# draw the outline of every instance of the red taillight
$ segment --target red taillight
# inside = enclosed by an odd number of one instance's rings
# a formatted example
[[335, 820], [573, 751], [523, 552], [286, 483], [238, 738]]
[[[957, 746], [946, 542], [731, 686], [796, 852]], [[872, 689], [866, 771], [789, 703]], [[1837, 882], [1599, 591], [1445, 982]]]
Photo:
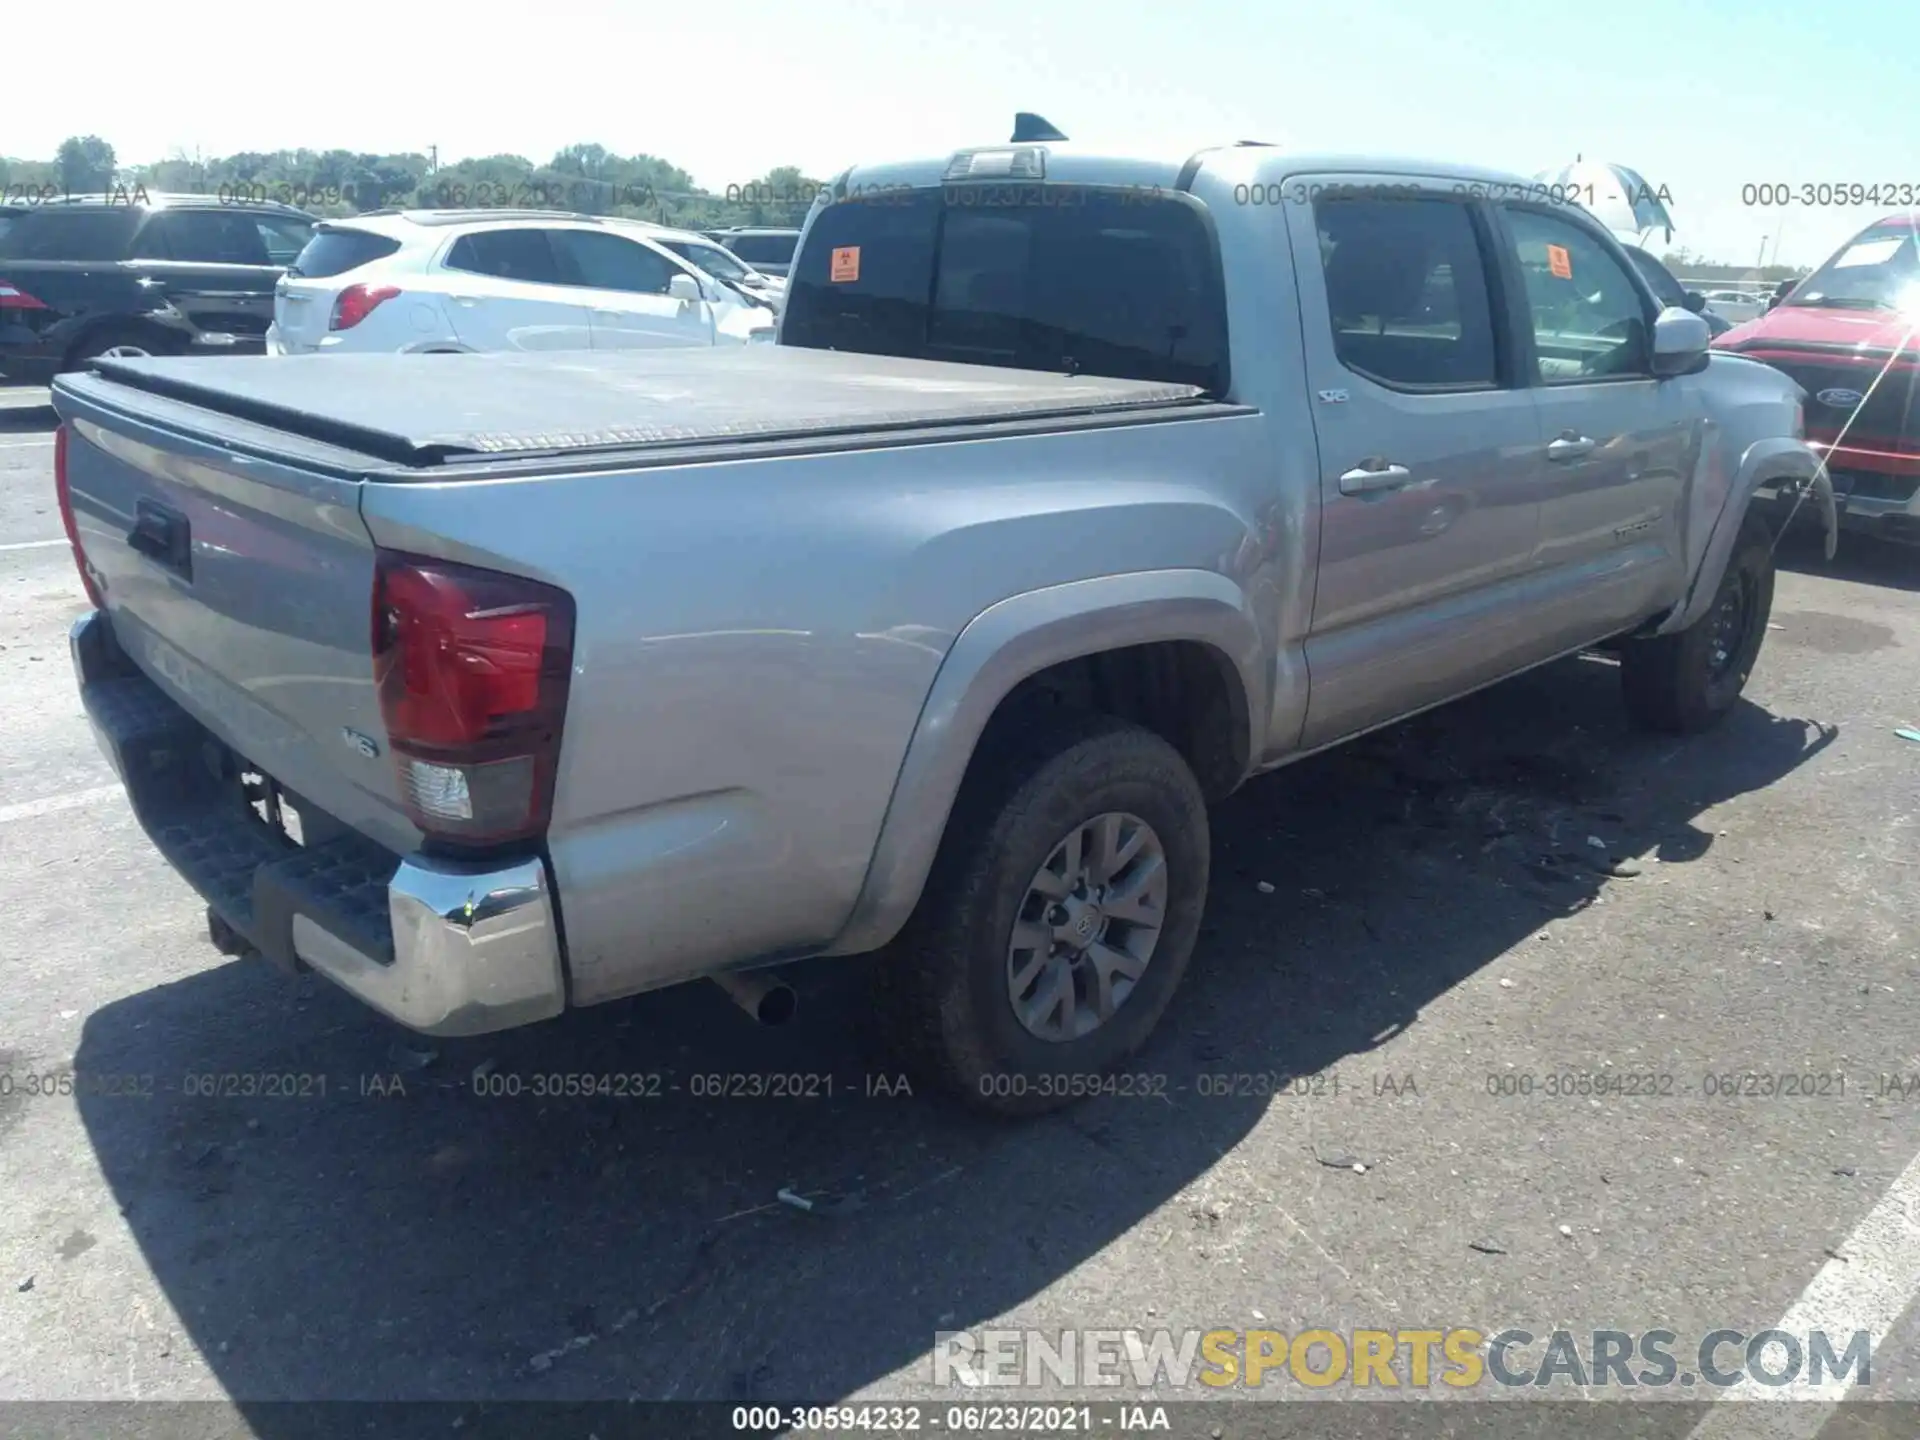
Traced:
[[574, 613], [571, 596], [540, 582], [447, 562], [381, 552], [376, 563], [372, 635], [375, 682], [404, 801], [417, 826], [436, 839], [487, 845], [536, 837], [546, 829], [571, 665]]
[[401, 294], [397, 287], [352, 284], [340, 292], [334, 305], [329, 328], [333, 331], [341, 331], [353, 328], [382, 303]]
[[57, 501], [63, 525], [85, 591], [94, 609], [105, 609], [105, 600], [87, 565], [78, 533], [75, 514], [72, 503], [68, 475], [68, 454], [70, 426], [63, 421], [54, 432], [54, 473]]
[[47, 308], [43, 302], [10, 282], [0, 281], [0, 310], [38, 310]]

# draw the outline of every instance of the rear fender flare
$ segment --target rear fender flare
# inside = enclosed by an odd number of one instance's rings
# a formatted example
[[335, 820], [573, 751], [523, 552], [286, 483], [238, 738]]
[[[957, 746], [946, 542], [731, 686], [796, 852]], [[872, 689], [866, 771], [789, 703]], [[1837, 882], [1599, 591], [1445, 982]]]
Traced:
[[1650, 633], [1661, 635], [1676, 633], [1696, 623], [1709, 609], [1723, 577], [1753, 496], [1765, 484], [1807, 482], [1820, 508], [1826, 531], [1825, 554], [1830, 560], [1836, 552], [1838, 528], [1837, 506], [1833, 490], [1820, 457], [1801, 441], [1788, 437], [1768, 437], [1748, 445], [1708, 539], [1684, 600]]
[[917, 903], [978, 741], [1001, 701], [1024, 679], [1054, 665], [1098, 652], [1160, 641], [1194, 641], [1210, 645], [1232, 662], [1247, 709], [1248, 733], [1256, 747], [1263, 735], [1269, 687], [1263, 677], [1264, 642], [1246, 594], [1226, 576], [1202, 570], [1162, 570], [1092, 578], [1013, 596], [984, 610], [962, 630], [937, 673], [904, 757], [860, 895], [847, 923], [826, 953], [853, 954], [883, 946], [905, 923]]

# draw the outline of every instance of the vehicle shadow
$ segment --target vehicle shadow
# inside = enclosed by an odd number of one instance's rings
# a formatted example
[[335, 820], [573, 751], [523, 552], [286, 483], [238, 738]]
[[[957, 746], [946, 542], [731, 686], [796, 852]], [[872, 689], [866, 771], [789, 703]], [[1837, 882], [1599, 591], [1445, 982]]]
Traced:
[[[1203, 1076], [1273, 1071], [1307, 1076], [1373, 1050], [1454, 985], [1622, 879], [1593, 868], [1634, 855], [1685, 864], [1714, 843], [1692, 819], [1728, 797], [1769, 785], [1815, 756], [1837, 732], [1744, 703], [1717, 734], [1681, 742], [1629, 732], [1608, 662], [1587, 658], [1559, 664], [1255, 782], [1215, 812], [1213, 899], [1190, 979], [1132, 1072], [1145, 1096], [1103, 1096], [1034, 1123], [999, 1124], [897, 1089], [857, 1005], [865, 960], [799, 966], [800, 1016], [783, 1030], [757, 1030], [711, 985], [688, 986], [514, 1033], [438, 1044], [402, 1034], [311, 977], [289, 985], [256, 962], [228, 963], [111, 1005], [88, 1018], [75, 1068], [86, 1074], [155, 1076], [151, 1100], [86, 1096], [80, 1109], [101, 1166], [174, 1313], [263, 1440], [295, 1434], [284, 1399], [828, 1399], [918, 1362], [939, 1330], [962, 1329], [1012, 1310], [1096, 1255], [1217, 1163], [1260, 1122], [1271, 1099], [1254, 1093], [1207, 1094]], [[536, 1098], [541, 1076], [610, 1076], [626, 1096]], [[773, 1086], [812, 1098], [712, 1098], [696, 1092]], [[775, 1198], [784, 1186], [817, 1202], [809, 1214]], [[287, 1094], [247, 1097], [265, 1075]]]
[[1913, 592], [1920, 592], [1920, 546], [1889, 541], [1872, 535], [1843, 531], [1833, 561], [1825, 560], [1819, 534], [1798, 526], [1781, 538], [1776, 553], [1776, 563], [1783, 568], [1806, 574]]
[[0, 382], [0, 434], [27, 434], [52, 432], [57, 426], [58, 417], [45, 390], [9, 388]]

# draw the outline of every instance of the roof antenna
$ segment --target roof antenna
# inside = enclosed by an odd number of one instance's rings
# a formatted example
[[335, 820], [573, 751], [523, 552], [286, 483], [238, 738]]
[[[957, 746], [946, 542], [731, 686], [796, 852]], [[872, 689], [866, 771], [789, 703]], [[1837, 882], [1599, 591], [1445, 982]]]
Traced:
[[1012, 142], [1065, 141], [1069, 138], [1043, 117], [1033, 112], [1016, 112]]

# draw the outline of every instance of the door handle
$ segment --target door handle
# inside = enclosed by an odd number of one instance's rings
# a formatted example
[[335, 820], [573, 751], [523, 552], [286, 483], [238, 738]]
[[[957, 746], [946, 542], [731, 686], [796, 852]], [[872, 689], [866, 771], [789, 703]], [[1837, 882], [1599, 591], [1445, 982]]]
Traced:
[[456, 303], [465, 306], [472, 306], [479, 303], [479, 297], [465, 294], [451, 294], [450, 298]]
[[148, 500], [139, 500], [136, 506], [136, 521], [125, 538], [130, 548], [150, 558], [190, 582], [192, 577], [190, 525], [186, 518], [176, 512]]
[[1568, 430], [1547, 445], [1547, 455], [1550, 461], [1561, 461], [1581, 458], [1592, 453], [1598, 443], [1593, 439]]
[[620, 318], [623, 312], [614, 309], [604, 308], [595, 308], [592, 312], [595, 316], [607, 318]]
[[1375, 459], [1342, 473], [1339, 479], [1340, 494], [1351, 496], [1373, 492], [1402, 488], [1412, 483], [1412, 474], [1407, 467]]

